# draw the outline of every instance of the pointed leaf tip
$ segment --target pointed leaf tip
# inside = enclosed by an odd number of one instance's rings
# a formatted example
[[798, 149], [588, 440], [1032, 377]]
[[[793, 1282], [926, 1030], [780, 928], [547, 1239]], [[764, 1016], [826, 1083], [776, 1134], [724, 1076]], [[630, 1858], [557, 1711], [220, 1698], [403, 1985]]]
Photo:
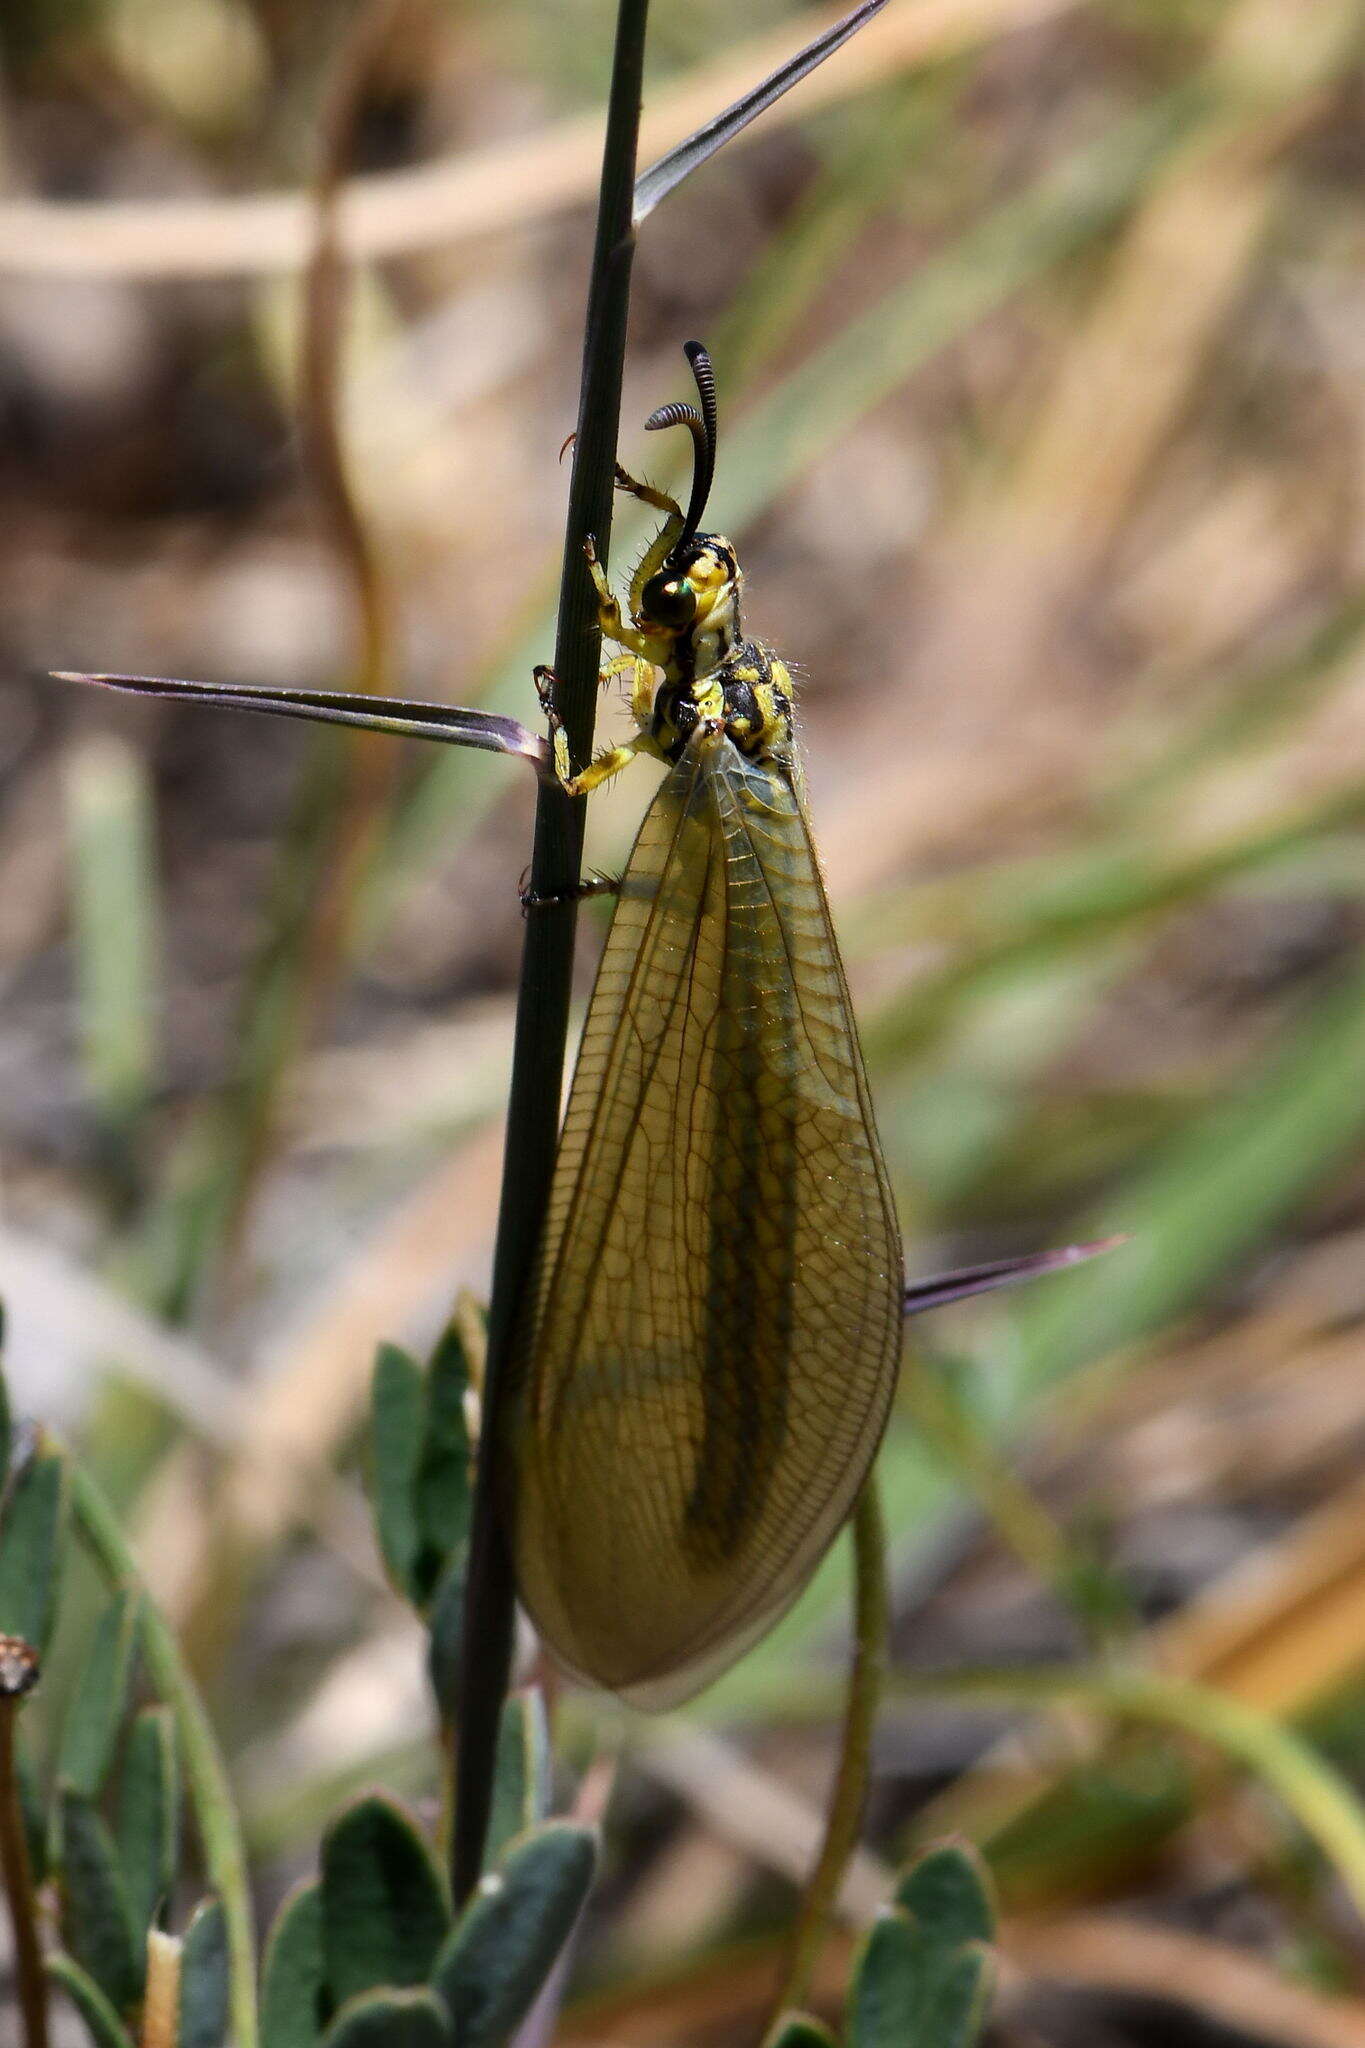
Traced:
[[738, 133], [816, 68], [882, 10], [886, 0], [863, 0], [863, 4], [830, 26], [740, 98], [669, 151], [640, 175], [635, 186], [633, 216], [637, 228], [662, 200]]
[[226, 1918], [220, 1901], [211, 1898], [198, 1905], [185, 1936], [182, 1951], [177, 2048], [224, 2048], [229, 2014], [230, 1962]]
[[511, 716], [433, 702], [384, 697], [356, 692], [332, 692], [290, 687], [194, 681], [129, 674], [51, 671], [53, 679], [80, 683], [162, 700], [194, 702], [216, 708], [235, 709], [386, 733], [398, 738], [421, 738], [525, 759], [547, 780], [554, 775], [548, 742]]
[[963, 1841], [949, 1841], [920, 1855], [899, 1878], [894, 1900], [938, 1947], [945, 1952], [967, 1943], [989, 1944], [995, 1933], [995, 1916], [989, 1876], [974, 1847]]
[[1130, 1241], [1125, 1233], [1100, 1239], [965, 1267], [906, 1284], [903, 1294], [903, 1314], [907, 1317], [980, 1294], [1070, 1268], [1116, 1248]]

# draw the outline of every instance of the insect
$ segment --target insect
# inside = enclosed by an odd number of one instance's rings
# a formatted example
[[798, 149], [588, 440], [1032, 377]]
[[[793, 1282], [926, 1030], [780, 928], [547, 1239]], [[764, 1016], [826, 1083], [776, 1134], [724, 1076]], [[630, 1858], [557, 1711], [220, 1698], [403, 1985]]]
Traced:
[[687, 343], [701, 405], [665, 405], [645, 425], [689, 428], [695, 460], [688, 509], [617, 468], [617, 485], [665, 515], [631, 582], [627, 617], [588, 544], [604, 637], [619, 650], [602, 673], [630, 677], [636, 735], [570, 778], [549, 670], [538, 671], [552, 746], [505, 714], [351, 693], [115, 675], [73, 677], [119, 689], [413, 736], [522, 757], [574, 796], [599, 786], [644, 752], [668, 766], [630, 857], [590, 1007], [564, 1125], [537, 1264], [521, 1308], [492, 1459], [523, 1604], [569, 1671], [645, 1706], [685, 1700], [742, 1655], [795, 1597], [853, 1506], [881, 1439], [895, 1381], [904, 1316], [1072, 1264], [1122, 1241], [1115, 1238], [968, 1267], [903, 1288], [899, 1232], [847, 990], [805, 807], [787, 666], [741, 629], [741, 568], [728, 540], [700, 530], [716, 459], [716, 387], [705, 349]]
[[[695, 444], [688, 510], [618, 468], [618, 486], [665, 513], [665, 523], [634, 573], [625, 616], [588, 544], [604, 637], [619, 649], [602, 673], [629, 676], [636, 733], [565, 785], [572, 795], [598, 787], [643, 752], [669, 767], [635, 840], [593, 993], [563, 1129], [540, 1256], [515, 1345], [504, 1459], [512, 1545], [521, 1599], [559, 1661], [573, 1673], [647, 1707], [686, 1699], [742, 1654], [793, 1599], [849, 1513], [882, 1437], [902, 1346], [901, 1242], [845, 979], [807, 815], [793, 730], [790, 673], [776, 654], [742, 634], [740, 566], [729, 540], [700, 530], [716, 456], [715, 385], [705, 348], [687, 344], [701, 406], [664, 406], [646, 427], [688, 426]], [[552, 677], [540, 672], [554, 732]]]

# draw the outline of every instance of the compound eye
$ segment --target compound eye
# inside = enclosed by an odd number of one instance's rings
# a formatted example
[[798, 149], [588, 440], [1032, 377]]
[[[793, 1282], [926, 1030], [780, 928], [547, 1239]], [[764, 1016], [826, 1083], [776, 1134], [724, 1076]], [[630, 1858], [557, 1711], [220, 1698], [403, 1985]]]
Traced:
[[672, 629], [683, 629], [693, 622], [697, 608], [697, 597], [688, 580], [662, 571], [647, 581], [641, 595], [642, 610], [647, 616]]

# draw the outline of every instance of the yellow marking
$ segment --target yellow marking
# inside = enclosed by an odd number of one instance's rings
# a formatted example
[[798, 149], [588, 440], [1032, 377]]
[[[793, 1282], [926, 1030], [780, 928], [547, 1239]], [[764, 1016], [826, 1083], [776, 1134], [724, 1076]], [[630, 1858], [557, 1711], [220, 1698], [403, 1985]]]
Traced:
[[630, 704], [633, 717], [639, 726], [647, 725], [651, 717], [658, 678], [658, 671], [653, 663], [638, 655], [627, 653], [602, 664], [599, 680], [604, 684], [618, 676], [627, 674], [631, 676]]
[[599, 620], [603, 636], [637, 654], [647, 657], [651, 654], [651, 643], [636, 629], [625, 623], [619, 602], [611, 590], [593, 545], [590, 540], [585, 546], [585, 558], [599, 601]]
[[602, 751], [579, 776], [570, 778], [560, 777], [567, 795], [573, 797], [585, 795], [600, 787], [627, 767], [639, 752], [650, 747], [652, 743], [648, 735], [640, 734], [628, 742]]

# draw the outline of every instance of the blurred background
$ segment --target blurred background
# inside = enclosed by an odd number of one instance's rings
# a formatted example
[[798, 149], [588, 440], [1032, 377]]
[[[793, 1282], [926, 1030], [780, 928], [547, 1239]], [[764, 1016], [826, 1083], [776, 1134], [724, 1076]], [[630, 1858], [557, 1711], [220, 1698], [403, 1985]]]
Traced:
[[[1028, 1669], [1132, 1668], [1231, 1697], [1268, 1739], [1293, 1730], [1350, 1779], [1365, 1777], [1365, 851], [1365, 230], [1360, 9], [1346, 0], [891, 0], [877, 22], [658, 210], [639, 247], [621, 451], [661, 483], [681, 453], [639, 433], [645, 414], [689, 385], [679, 343], [704, 336], [720, 375], [723, 441], [710, 517], [742, 546], [751, 627], [797, 665], [810, 791], [900, 1202], [910, 1273], [1118, 1229], [1132, 1242], [1081, 1272], [913, 1327], [915, 1357], [882, 1461], [894, 1547], [897, 1674], [928, 1687], [883, 1717], [866, 1854], [849, 1881], [855, 1923], [913, 1842], [963, 1830], [991, 1857], [1007, 1910], [998, 2043], [1365, 2042], [1365, 1880], [1330, 1862], [1245, 1760], [1098, 1695], [1064, 1714], [1021, 1711]], [[519, 765], [85, 691], [46, 672], [92, 668], [403, 693], [535, 714], [529, 666], [549, 656], [611, 17], [607, 1], [6, 0], [0, 16], [0, 1276], [17, 1397], [74, 1432], [127, 1515], [154, 1590], [190, 1645], [235, 1770], [266, 1903], [303, 1867], [342, 1789], [378, 1775], [422, 1800], [432, 1787], [418, 1630], [383, 1587], [364, 1508], [359, 1438], [374, 1341], [430, 1342], [460, 1286], [486, 1287], [533, 788]], [[607, 1877], [583, 1948], [569, 2037], [643, 2044], [747, 2040], [771, 1981], [765, 1945], [811, 1852], [836, 1716], [848, 1564], [838, 1553], [776, 1637], [682, 1719], [650, 1726], [568, 1699], [560, 1734], [570, 1764], [619, 1744]], [[792, 5], [656, 0], [646, 157], [734, 97], [830, 18]], [[651, 788], [643, 767], [592, 802], [589, 857], [619, 862]], [[346, 290], [315, 259], [323, 201], [351, 260]], [[948, 1700], [938, 1677], [989, 1666], [997, 1695]], [[579, 967], [586, 994], [602, 923], [588, 907]], [[646, 532], [624, 510], [615, 561]]]

